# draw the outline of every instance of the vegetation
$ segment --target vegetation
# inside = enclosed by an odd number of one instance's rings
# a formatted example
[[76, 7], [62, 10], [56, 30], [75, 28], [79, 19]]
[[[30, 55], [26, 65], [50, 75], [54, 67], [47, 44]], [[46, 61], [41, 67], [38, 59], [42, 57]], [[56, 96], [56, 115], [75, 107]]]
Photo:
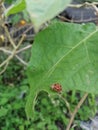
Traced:
[[[61, 22], [61, 20], [56, 18], [57, 15], [65, 9], [70, 2], [70, 0], [61, 0], [58, 4], [56, 0], [45, 1], [23, 0], [18, 0], [14, 2], [10, 0], [8, 1], [1, 1], [1, 7], [3, 8], [1, 12], [0, 28], [0, 95], [0, 130], [59, 130], [81, 130], [80, 125], [80, 121], [85, 121], [92, 117], [94, 117], [98, 109], [98, 107], [95, 99], [98, 92], [98, 83], [97, 79], [98, 69], [98, 57], [97, 53], [98, 49], [97, 43], [98, 27], [92, 23], [84, 24], [77, 24], [73, 23]], [[10, 6], [5, 9], [3, 7], [4, 4]], [[30, 28], [30, 31], [26, 30]], [[12, 31], [15, 30], [15, 33]]]

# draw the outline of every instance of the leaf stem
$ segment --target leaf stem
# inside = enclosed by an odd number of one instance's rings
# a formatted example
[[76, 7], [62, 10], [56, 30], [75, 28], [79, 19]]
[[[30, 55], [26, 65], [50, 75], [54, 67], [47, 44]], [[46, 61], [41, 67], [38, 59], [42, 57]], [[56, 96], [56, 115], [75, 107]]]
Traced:
[[70, 130], [70, 128], [74, 120], [75, 116], [78, 111], [78, 110], [81, 106], [87, 97], [88, 96], [88, 92], [87, 94], [86, 92], [79, 102], [75, 108], [73, 113], [71, 117], [68, 125], [66, 129], [66, 130]]

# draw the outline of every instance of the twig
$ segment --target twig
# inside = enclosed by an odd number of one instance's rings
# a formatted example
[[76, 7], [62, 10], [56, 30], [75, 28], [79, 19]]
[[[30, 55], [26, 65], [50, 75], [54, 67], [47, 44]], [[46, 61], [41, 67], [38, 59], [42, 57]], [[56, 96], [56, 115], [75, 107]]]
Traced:
[[0, 73], [0, 75], [5, 72], [6, 69], [9, 63], [7, 62], [4, 67], [4, 68]]
[[4, 28], [8, 38], [13, 47], [16, 48], [16, 46], [10, 35], [6, 26], [4, 24], [3, 26]]
[[[27, 63], [17, 55], [19, 53], [32, 47], [32, 45], [29, 45], [25, 47], [17, 51], [16, 50], [15, 56], [20, 62], [26, 66], [27, 66], [28, 63]], [[1, 47], [0, 50], [1, 51], [5, 52], [3, 53], [11, 54], [12, 56], [13, 52], [9, 50], [7, 50]], [[1, 70], [0, 75], [7, 69], [5, 67], [4, 71], [2, 71]], [[7, 63], [8, 58], [6, 61]], [[5, 64], [4, 62], [3, 66]], [[1, 65], [0, 67], [2, 67]], [[8, 66], [8, 65], [7, 64], [7, 66]]]
[[3, 48], [2, 46], [0, 49], [0, 51], [1, 51], [5, 53], [12, 54], [12, 52]]
[[66, 129], [66, 130], [70, 130], [70, 128], [72, 124], [76, 114], [78, 111], [78, 110], [81, 106], [87, 97], [88, 96], [88, 92], [87, 94], [86, 92], [79, 102], [75, 108], [73, 113], [71, 117], [68, 125]]
[[32, 45], [29, 45], [17, 51], [16, 54], [28, 49], [32, 47]]
[[29, 65], [24, 61], [17, 55], [14, 56], [20, 61], [20, 62], [26, 66]]
[[68, 109], [70, 115], [71, 117], [72, 113], [70, 109], [70, 105], [67, 100], [62, 96], [64, 95], [59, 94], [60, 98], [64, 101]]
[[98, 5], [98, 2], [94, 2], [90, 3], [89, 2], [85, 2], [82, 4], [69, 4], [68, 7], [79, 8], [85, 6], [91, 6], [96, 5], [94, 6]]
[[[15, 55], [15, 56], [20, 62], [26, 66], [27, 66], [27, 63], [21, 59], [18, 55]], [[12, 52], [3, 48], [0, 48], [0, 51], [3, 51], [4, 53], [11, 54], [12, 56]], [[23, 51], [31, 47], [28, 46], [28, 48], [24, 47], [26, 48], [23, 48], [23, 50], [21, 48], [21, 51], [16, 51], [16, 54], [21, 52], [22, 51]], [[4, 71], [1, 71], [0, 74], [1, 75]], [[4, 70], [6, 70], [5, 68]]]
[[[16, 51], [16, 55], [17, 54], [28, 49], [32, 47], [32, 45], [29, 45], [21, 49]], [[1, 46], [0, 51], [3, 51], [5, 53], [12, 54], [12, 51], [5, 49], [2, 47]]]
[[23, 41], [25, 37], [25, 35], [23, 35], [18, 44], [14, 49], [12, 52], [12, 54], [4, 61], [0, 64], [0, 68], [1, 67], [9, 63], [9, 61], [13, 58], [16, 53], [17, 50]]
[[98, 18], [94, 18], [84, 19], [86, 20], [82, 19], [84, 20], [79, 20], [69, 19], [63, 16], [60, 16], [59, 14], [58, 18], [59, 18], [63, 21], [73, 22], [77, 23], [86, 22], [97, 21], [98, 19]]
[[30, 28], [31, 29], [35, 26], [33, 25], [29, 27], [28, 28], [28, 29], [27, 29], [22, 33], [25, 34], [29, 31], [30, 31]]
[[25, 34], [23, 35], [22, 36], [18, 44], [15, 49], [17, 52], [17, 50], [25, 38], [27, 36]]
[[98, 7], [97, 9], [96, 5], [92, 5], [92, 6], [95, 10], [97, 12], [95, 12], [97, 16], [98, 14]]
[[6, 62], [8, 62], [12, 59], [13, 55], [14, 54], [11, 55], [4, 61], [0, 64], [0, 68], [6, 64], [8, 63]]

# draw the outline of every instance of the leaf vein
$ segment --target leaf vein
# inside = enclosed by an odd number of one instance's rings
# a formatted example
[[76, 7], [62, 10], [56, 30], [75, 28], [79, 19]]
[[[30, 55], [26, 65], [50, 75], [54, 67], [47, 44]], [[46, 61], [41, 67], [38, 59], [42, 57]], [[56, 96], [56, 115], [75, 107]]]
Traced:
[[77, 44], [69, 51], [60, 58], [49, 70], [46, 75], [48, 76], [46, 77], [50, 77], [52, 73], [55, 69], [58, 64], [66, 57], [73, 51], [87, 40], [93, 36], [97, 31], [98, 33], [98, 29], [97, 29], [91, 33]]

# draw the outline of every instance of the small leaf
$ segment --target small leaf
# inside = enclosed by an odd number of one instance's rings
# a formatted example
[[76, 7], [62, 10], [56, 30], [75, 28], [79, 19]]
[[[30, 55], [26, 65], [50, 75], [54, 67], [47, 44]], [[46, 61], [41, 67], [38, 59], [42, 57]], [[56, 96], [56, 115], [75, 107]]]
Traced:
[[5, 16], [9, 16], [9, 15], [17, 13], [23, 11], [26, 7], [26, 5], [25, 0], [18, 0], [8, 8], [5, 12]]
[[50, 94], [55, 94], [57, 93], [51, 90], [51, 85], [55, 83], [59, 83], [62, 87], [62, 91], [71, 90], [81, 90], [87, 92], [98, 94], [98, 41], [98, 30], [94, 24], [79, 25], [75, 24], [67, 23], [63, 23], [57, 22], [41, 32], [36, 36], [35, 41], [32, 47], [32, 54], [28, 68], [28, 76], [30, 87], [30, 95], [27, 102], [26, 108], [26, 112], [28, 116], [28, 117], [32, 117], [32, 114], [34, 110], [35, 100], [38, 93], [43, 90], [49, 93]]
[[72, 1], [70, 0], [48, 0], [50, 1], [46, 0], [25, 0], [26, 2], [26, 6], [27, 10], [30, 15], [31, 21], [33, 22], [35, 29], [36, 30], [40, 29], [39, 28], [42, 24], [56, 16], [56, 15], [65, 9], [67, 5]]

